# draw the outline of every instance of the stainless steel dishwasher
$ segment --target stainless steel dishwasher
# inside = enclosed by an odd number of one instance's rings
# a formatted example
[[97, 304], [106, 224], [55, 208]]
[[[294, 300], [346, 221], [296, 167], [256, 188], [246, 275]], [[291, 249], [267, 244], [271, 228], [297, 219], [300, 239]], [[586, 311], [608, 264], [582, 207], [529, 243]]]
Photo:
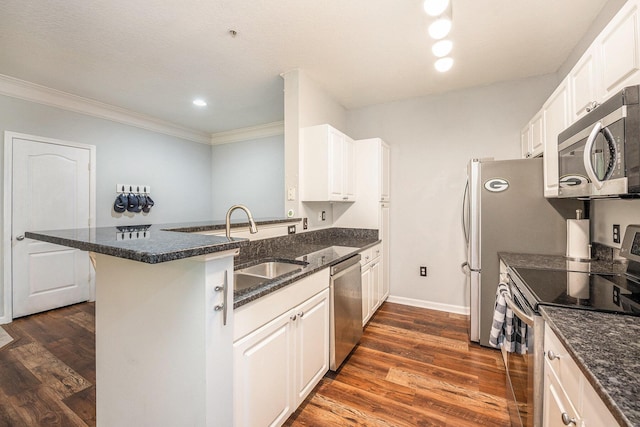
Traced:
[[363, 333], [362, 320], [362, 297], [360, 253], [332, 267], [330, 271], [331, 276], [330, 287], [330, 311], [331, 315], [330, 336], [330, 370], [336, 371], [358, 343]]

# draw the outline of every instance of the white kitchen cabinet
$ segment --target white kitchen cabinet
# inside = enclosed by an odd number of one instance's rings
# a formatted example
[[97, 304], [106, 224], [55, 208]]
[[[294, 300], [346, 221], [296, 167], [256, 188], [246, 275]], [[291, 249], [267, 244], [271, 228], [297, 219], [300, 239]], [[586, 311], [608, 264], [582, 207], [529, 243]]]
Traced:
[[544, 344], [544, 380], [543, 413], [543, 426], [548, 427], [569, 425], [564, 423], [563, 418], [567, 421], [575, 420], [575, 425], [583, 427], [608, 426], [615, 426], [619, 425], [568, 352], [547, 324], [545, 325]]
[[544, 117], [542, 109], [533, 117], [529, 123], [525, 126], [521, 132], [521, 152], [522, 158], [530, 158], [539, 156], [542, 154], [544, 146]]
[[234, 420], [234, 426], [281, 426], [321, 379], [329, 369], [329, 278], [328, 269], [315, 274], [239, 308], [236, 313], [233, 350]]
[[571, 119], [571, 123], [576, 121], [587, 113], [595, 104], [598, 100], [596, 72], [595, 48], [592, 45], [585, 53], [570, 72], [568, 77], [570, 88], [570, 99], [572, 115]]
[[558, 87], [544, 104], [542, 110], [542, 116], [544, 123], [544, 157], [543, 155], [544, 196], [550, 198], [557, 197], [559, 190], [558, 157], [558, 135], [569, 126], [570, 109], [568, 83], [568, 77]]
[[383, 281], [381, 265], [382, 259], [382, 245], [379, 244], [362, 252], [361, 264], [362, 292], [363, 297], [362, 301], [363, 325], [364, 326], [386, 298], [383, 291]]
[[300, 197], [302, 201], [327, 201], [350, 202], [355, 201], [356, 186], [355, 181], [355, 152], [354, 141], [346, 135], [329, 125], [319, 125], [303, 129], [301, 134], [300, 151]]
[[604, 101], [624, 87], [634, 84], [640, 83], [640, 60], [639, 19], [638, 12], [639, 2], [635, 0], [627, 3], [604, 29], [596, 41], [597, 51], [599, 86], [599, 102]]

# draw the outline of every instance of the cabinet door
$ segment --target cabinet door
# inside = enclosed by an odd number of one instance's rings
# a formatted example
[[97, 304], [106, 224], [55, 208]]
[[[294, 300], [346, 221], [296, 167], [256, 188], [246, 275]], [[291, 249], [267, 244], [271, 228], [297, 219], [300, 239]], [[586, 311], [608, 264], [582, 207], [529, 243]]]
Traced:
[[565, 79], [548, 100], [543, 107], [543, 111], [545, 127], [543, 166], [544, 170], [544, 193], [545, 197], [557, 197], [559, 189], [558, 160], [558, 135], [569, 126], [569, 111], [568, 88], [567, 79]]
[[328, 147], [329, 153], [328, 157], [329, 161], [327, 166], [329, 174], [329, 200], [342, 200], [344, 190], [343, 169], [343, 165], [345, 156], [344, 143], [344, 136], [336, 130], [330, 127], [328, 135]]
[[363, 326], [367, 323], [371, 316], [372, 299], [373, 293], [371, 287], [371, 271], [368, 265], [362, 268], [361, 274], [362, 294], [362, 304], [363, 322]]
[[329, 289], [325, 291], [307, 301], [295, 310], [296, 319], [296, 346], [297, 350], [296, 369], [296, 407], [302, 402], [329, 369]]
[[638, 6], [636, 2], [628, 2], [607, 26], [601, 34], [597, 45], [599, 49], [600, 78], [601, 78], [600, 102], [605, 100], [626, 86], [639, 83], [640, 78], [639, 47]]
[[568, 398], [561, 385], [550, 366], [545, 362], [544, 376], [544, 392], [543, 415], [543, 427], [563, 426], [568, 425], [563, 422], [563, 417], [569, 420], [575, 420], [575, 426], [580, 425], [580, 420], [577, 412], [571, 402]]
[[344, 153], [342, 169], [343, 173], [343, 191], [342, 200], [355, 201], [356, 181], [355, 152], [355, 144], [353, 140], [345, 135], [343, 141], [343, 151]]
[[531, 122], [530, 134], [531, 140], [531, 153], [530, 157], [536, 157], [542, 154], [544, 146], [545, 128], [544, 115], [542, 110], [534, 116]]
[[596, 62], [594, 52], [595, 48], [590, 48], [571, 71], [569, 77], [571, 100], [571, 110], [572, 114], [571, 123], [575, 122], [581, 117], [587, 113], [587, 111], [598, 98], [596, 84]]
[[292, 376], [294, 372], [294, 338], [292, 328], [291, 313], [285, 313], [241, 340], [234, 344], [234, 425], [238, 427], [273, 426], [282, 424], [293, 411], [294, 399], [292, 395]]
[[379, 185], [381, 190], [380, 201], [390, 201], [390, 149], [385, 143], [381, 143], [380, 166], [380, 181]]
[[371, 273], [371, 288], [374, 295], [373, 300], [372, 313], [381, 305], [383, 293], [382, 282], [380, 275], [380, 266], [379, 262], [373, 262], [370, 267]]
[[583, 421], [582, 427], [613, 426], [619, 425], [609, 410], [590, 384], [586, 382], [586, 377], [583, 389], [581, 417]]

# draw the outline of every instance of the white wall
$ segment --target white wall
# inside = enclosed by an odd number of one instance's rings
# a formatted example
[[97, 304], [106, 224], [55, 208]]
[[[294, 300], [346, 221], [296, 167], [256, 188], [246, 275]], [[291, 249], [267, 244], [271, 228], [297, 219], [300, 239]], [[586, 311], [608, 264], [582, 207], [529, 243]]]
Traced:
[[593, 200], [591, 203], [591, 240], [615, 248], [620, 248], [621, 243], [613, 243], [612, 232], [612, 228], [614, 224], [619, 224], [621, 233], [621, 242], [627, 226], [631, 224], [640, 224], [640, 200], [604, 200]]
[[[106, 226], [124, 224], [139, 224], [205, 220], [211, 218], [211, 146], [188, 141], [101, 119], [0, 95], [0, 132], [11, 131], [87, 144], [96, 146], [97, 156], [96, 185], [96, 226]], [[156, 204], [149, 214], [115, 214], [112, 209], [117, 183], [147, 184], [152, 186], [152, 197]], [[3, 164], [3, 150], [0, 150], [0, 164]], [[0, 299], [4, 288], [0, 282]], [[0, 300], [0, 311], [4, 306]]]
[[[286, 210], [293, 209], [296, 217], [308, 217], [310, 229], [332, 226], [332, 209], [330, 203], [299, 203], [299, 154], [300, 128], [322, 124], [329, 124], [345, 133], [347, 113], [345, 109], [339, 104], [321, 87], [307, 76], [303, 70], [293, 70], [283, 74], [285, 82], [285, 187], [296, 187], [296, 201], [285, 201]], [[318, 221], [318, 213], [326, 211], [326, 221]]]
[[[284, 135], [280, 135], [253, 140], [217, 145], [212, 146], [212, 192], [213, 218], [219, 219], [224, 218], [229, 207], [238, 203], [246, 205], [251, 211], [254, 218], [285, 217], [284, 206]], [[242, 212], [233, 213], [233, 218], [242, 217]]]
[[[476, 157], [517, 158], [520, 153], [520, 131], [554, 89], [557, 81], [555, 74], [535, 78], [385, 104], [349, 111], [347, 115], [347, 134], [356, 139], [380, 137], [390, 145], [391, 151], [391, 296], [409, 298], [455, 309], [468, 306], [465, 276], [459, 267], [465, 259], [465, 248], [461, 226], [461, 207], [468, 159]], [[427, 265], [430, 275], [426, 279], [419, 276], [419, 265]]]

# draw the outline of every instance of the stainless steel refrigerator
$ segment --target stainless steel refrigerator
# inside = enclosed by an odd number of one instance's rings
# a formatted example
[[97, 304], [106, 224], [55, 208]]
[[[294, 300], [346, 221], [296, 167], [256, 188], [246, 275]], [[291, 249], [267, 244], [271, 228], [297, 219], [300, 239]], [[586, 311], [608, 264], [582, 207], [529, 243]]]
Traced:
[[467, 260], [465, 264], [467, 271], [470, 300], [470, 339], [488, 347], [497, 287], [499, 280], [499, 267], [498, 252], [507, 252], [566, 255], [566, 219], [575, 217], [577, 209], [584, 209], [583, 202], [569, 199], [546, 199], [543, 195], [543, 165], [542, 158], [509, 160], [473, 159], [469, 162], [467, 174], [468, 178], [464, 196], [463, 223], [467, 248]]

